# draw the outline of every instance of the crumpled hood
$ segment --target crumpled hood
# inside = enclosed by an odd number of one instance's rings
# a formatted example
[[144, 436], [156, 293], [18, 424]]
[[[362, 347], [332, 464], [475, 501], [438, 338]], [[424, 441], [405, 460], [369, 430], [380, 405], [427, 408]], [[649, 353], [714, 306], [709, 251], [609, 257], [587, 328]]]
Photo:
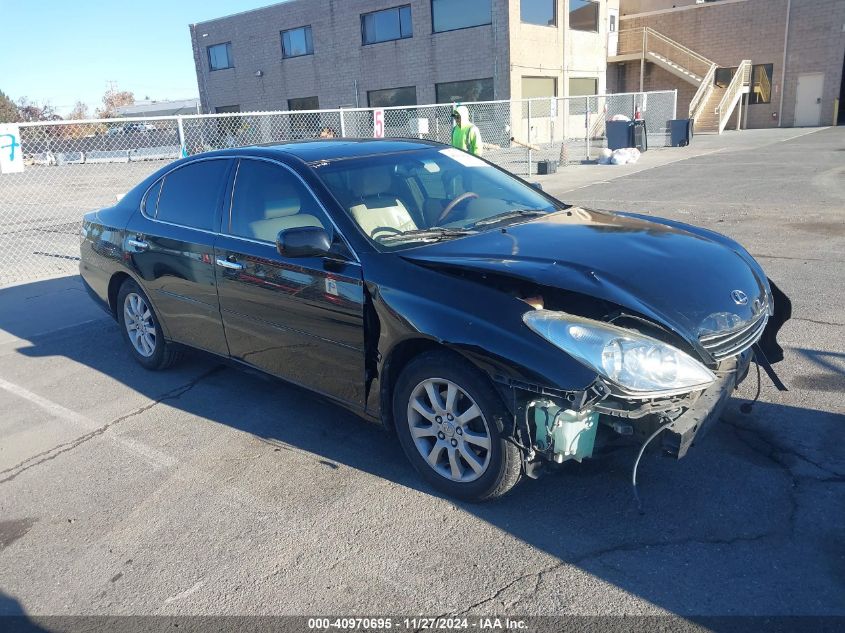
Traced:
[[[606, 300], [650, 318], [674, 331], [699, 349], [698, 338], [703, 333], [731, 329], [756, 317], [771, 302], [768, 282], [761, 268], [741, 246], [724, 236], [702, 229], [662, 219], [573, 207], [525, 223], [413, 249], [401, 254], [409, 260], [497, 273]], [[739, 305], [731, 294], [738, 289], [747, 296], [747, 304]]]

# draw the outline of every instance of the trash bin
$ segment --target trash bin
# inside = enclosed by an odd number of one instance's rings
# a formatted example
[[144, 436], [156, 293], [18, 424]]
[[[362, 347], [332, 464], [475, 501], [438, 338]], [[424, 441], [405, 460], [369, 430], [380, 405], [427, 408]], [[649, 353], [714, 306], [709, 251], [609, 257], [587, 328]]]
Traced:
[[692, 139], [694, 123], [692, 119], [677, 119], [669, 121], [670, 137], [670, 145], [674, 147], [683, 147], [689, 145]]
[[607, 148], [613, 150], [631, 147], [631, 138], [632, 121], [621, 121], [607, 120], [606, 125]]
[[557, 173], [558, 161], [548, 160], [542, 160], [537, 162], [537, 175], [547, 175]]
[[631, 128], [631, 143], [628, 147], [634, 147], [641, 152], [647, 151], [647, 134], [645, 122], [644, 120], [633, 120]]

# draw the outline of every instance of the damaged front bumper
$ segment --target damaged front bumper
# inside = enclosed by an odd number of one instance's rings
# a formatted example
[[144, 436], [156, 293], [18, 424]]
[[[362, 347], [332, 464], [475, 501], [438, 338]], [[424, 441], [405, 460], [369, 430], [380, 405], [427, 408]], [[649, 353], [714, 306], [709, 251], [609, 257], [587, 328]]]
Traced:
[[724, 361], [719, 368], [719, 378], [714, 384], [700, 394], [688, 409], [684, 410], [662, 434], [662, 447], [665, 453], [679, 459], [684, 457], [696, 438], [701, 438], [719, 418], [734, 390], [746, 378], [753, 353], [749, 350], [737, 357]]
[[741, 354], [721, 362], [716, 372], [719, 379], [704, 391], [661, 400], [638, 401], [622, 400], [610, 395], [605, 385], [598, 383], [584, 392], [559, 397], [545, 396], [526, 399], [515, 417], [519, 422], [518, 435], [524, 448], [526, 474], [535, 478], [548, 462], [580, 461], [589, 457], [602, 446], [623, 435], [641, 441], [650, 436], [661, 426], [665, 426], [660, 438], [664, 452], [679, 459], [685, 455], [696, 438], [700, 438], [720, 416], [734, 390], [746, 378], [753, 354], [750, 349]]

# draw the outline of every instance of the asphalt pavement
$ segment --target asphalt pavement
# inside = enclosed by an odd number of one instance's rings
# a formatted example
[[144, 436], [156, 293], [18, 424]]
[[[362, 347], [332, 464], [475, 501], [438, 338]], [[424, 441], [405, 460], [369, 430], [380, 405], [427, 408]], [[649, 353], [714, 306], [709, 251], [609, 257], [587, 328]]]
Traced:
[[764, 374], [761, 401], [746, 415], [738, 407], [754, 394], [755, 375], [742, 385], [721, 422], [679, 462], [649, 453], [639, 471], [646, 514], [637, 514], [629, 482], [634, 450], [624, 450], [522, 485], [502, 501], [476, 505], [444, 499], [419, 481], [394, 440], [378, 428], [298, 388], [194, 354], [171, 371], [150, 374], [131, 361], [115, 324], [91, 303], [75, 276], [0, 288], [0, 613], [55, 614], [364, 614], [641, 615], [845, 615], [845, 133], [841, 129], [749, 131], [695, 139], [691, 147], [646, 153], [638, 166], [572, 166], [542, 180], [546, 190], [583, 206], [640, 211], [699, 224], [741, 240], [792, 300], [795, 313], [780, 335], [787, 359], [776, 368], [791, 390], [779, 394]]

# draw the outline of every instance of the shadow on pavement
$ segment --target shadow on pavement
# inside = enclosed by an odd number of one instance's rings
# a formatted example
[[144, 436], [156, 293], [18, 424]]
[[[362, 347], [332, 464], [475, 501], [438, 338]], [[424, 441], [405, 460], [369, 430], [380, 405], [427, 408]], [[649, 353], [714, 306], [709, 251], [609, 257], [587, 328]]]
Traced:
[[[517, 538], [527, 552], [537, 548], [553, 556], [557, 561], [513, 581], [532, 580], [544, 591], [565, 591], [556, 574], [573, 565], [669, 612], [690, 616], [701, 613], [762, 615], [845, 614], [845, 575], [834, 561], [842, 561], [841, 526], [832, 525], [836, 513], [813, 495], [815, 481], [832, 481], [845, 476], [823, 461], [815, 465], [779, 442], [777, 421], [799, 417], [808, 429], [841, 427], [845, 417], [826, 412], [758, 402], [749, 416], [738, 413], [740, 401], [735, 400], [720, 423], [680, 462], [652, 453], [641, 463], [640, 478], [646, 514], [638, 514], [631, 496], [630, 475], [635, 446], [580, 464], [566, 464], [559, 471], [537, 481], [527, 480], [502, 501], [479, 505], [456, 503], [454, 508], [474, 516]], [[153, 400], [193, 380], [196, 387], [167, 403], [199, 417], [254, 435], [278, 450], [305, 451], [331, 471], [341, 464], [431, 495], [437, 495], [420, 482], [392, 436], [306, 391], [262, 375], [233, 368], [195, 354], [169, 375], [148, 373], [133, 362], [113, 321], [96, 321], [52, 335], [34, 336], [17, 352], [30, 358], [63, 356], [106, 375]], [[0, 311], [0, 328], [16, 336], [31, 326]], [[53, 281], [29, 284], [32, 297], [57, 288]], [[796, 474], [795, 463], [815, 468], [814, 474]], [[492, 596], [479, 610], [500, 608]], [[808, 498], [798, 496], [806, 486]]]

